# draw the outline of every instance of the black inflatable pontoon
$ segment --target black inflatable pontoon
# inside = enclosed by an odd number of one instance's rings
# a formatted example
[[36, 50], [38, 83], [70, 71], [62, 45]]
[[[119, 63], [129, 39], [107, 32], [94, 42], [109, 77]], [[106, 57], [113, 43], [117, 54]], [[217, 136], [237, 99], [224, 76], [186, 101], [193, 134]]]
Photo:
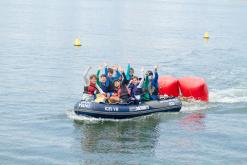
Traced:
[[167, 99], [156, 100], [144, 102], [140, 104], [107, 104], [91, 102], [84, 101], [80, 101], [74, 105], [74, 112], [78, 115], [88, 116], [98, 118], [104, 118], [119, 119], [130, 118], [149, 114], [159, 112], [179, 112], [181, 108], [182, 104], [180, 100], [177, 98], [165, 98]]

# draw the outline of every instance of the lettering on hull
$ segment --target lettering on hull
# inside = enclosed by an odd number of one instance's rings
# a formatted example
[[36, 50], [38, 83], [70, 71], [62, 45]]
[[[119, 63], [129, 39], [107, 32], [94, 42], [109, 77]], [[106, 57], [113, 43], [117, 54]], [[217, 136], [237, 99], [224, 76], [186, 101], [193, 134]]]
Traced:
[[148, 105], [143, 105], [141, 106], [129, 107], [129, 111], [139, 111], [151, 109], [150, 108]]
[[116, 112], [120, 111], [119, 110], [119, 108], [117, 107], [107, 107], [106, 105], [105, 110], [105, 111]]
[[87, 109], [91, 108], [91, 103], [87, 102], [80, 102], [79, 104], [79, 108], [87, 108]]

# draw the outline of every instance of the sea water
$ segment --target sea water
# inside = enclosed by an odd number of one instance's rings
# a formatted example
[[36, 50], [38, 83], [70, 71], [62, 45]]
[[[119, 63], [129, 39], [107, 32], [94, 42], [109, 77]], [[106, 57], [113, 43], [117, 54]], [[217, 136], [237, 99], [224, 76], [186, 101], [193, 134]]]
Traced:
[[[72, 1], [64, 0], [46, 0], [40, 1], [24, 0], [1, 0], [0, 5], [0, 133], [0, 164], [36, 164], [110, 164], [148, 164], [246, 164], [247, 156], [247, 84], [247, 1], [241, 0], [210, 0], [206, 1], [190, 0], [186, 1], [180, 0], [79, 0]], [[180, 113], [162, 113], [125, 120], [110, 120], [96, 119], [76, 116], [73, 112], [73, 106], [81, 98], [83, 87], [82, 79], [83, 71], [89, 66], [93, 67], [91, 73], [95, 73], [98, 66], [106, 63], [110, 65], [119, 64], [126, 69], [128, 61], [135, 69], [136, 75], [140, 75], [140, 69], [142, 65], [146, 70], [153, 69], [153, 65], [159, 65], [158, 71], [160, 75], [171, 75], [176, 77], [191, 76], [203, 77], [208, 84], [210, 98], [208, 103], [197, 101], [183, 102], [183, 107]], [[77, 38], [81, 39], [82, 47], [73, 47], [73, 41]], [[208, 40], [203, 39], [203, 35], [207, 30], [210, 36]]]

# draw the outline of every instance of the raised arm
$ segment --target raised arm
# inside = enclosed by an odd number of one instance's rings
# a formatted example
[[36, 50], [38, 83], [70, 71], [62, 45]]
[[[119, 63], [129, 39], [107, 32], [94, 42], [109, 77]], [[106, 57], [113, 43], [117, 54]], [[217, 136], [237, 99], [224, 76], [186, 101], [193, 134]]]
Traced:
[[88, 68], [84, 71], [83, 78], [83, 82], [86, 84], [84, 85], [89, 85], [89, 83], [88, 74], [91, 69], [90, 65], [89, 67], [86, 67]]
[[102, 70], [102, 66], [100, 65], [97, 71], [97, 75], [96, 73], [97, 79], [97, 83], [99, 86], [100, 83], [100, 79], [99, 81], [100, 77], [100, 71]]
[[115, 73], [113, 77], [112, 76], [113, 80], [116, 80], [120, 78], [121, 77], [121, 73], [120, 73], [118, 68], [120, 67], [116, 64], [113, 66], [114, 73]]
[[122, 74], [117, 70], [116, 71], [116, 77], [115, 75], [114, 79], [119, 79], [120, 78]]
[[153, 81], [158, 84], [158, 78], [159, 76], [157, 70], [158, 69], [157, 64], [154, 68], [154, 80]]
[[122, 74], [123, 77], [122, 84], [124, 84], [128, 85], [128, 81], [124, 72]]
[[143, 88], [148, 88], [149, 83], [149, 79], [148, 74], [145, 74], [145, 80], [143, 86]]
[[105, 62], [105, 66], [104, 71], [107, 76], [108, 74], [108, 66]]
[[136, 87], [138, 88], [142, 88], [144, 82], [145, 76], [144, 72], [144, 68], [143, 67], [141, 68], [142, 78], [138, 86]]
[[126, 76], [127, 80], [130, 80], [130, 74], [129, 73], [130, 69], [130, 65], [129, 63], [127, 67]]
[[122, 83], [120, 84], [125, 85], [123, 84], [128, 85], [128, 81], [124, 72], [123, 68], [121, 67], [119, 67], [119, 71], [121, 72], [122, 78]]

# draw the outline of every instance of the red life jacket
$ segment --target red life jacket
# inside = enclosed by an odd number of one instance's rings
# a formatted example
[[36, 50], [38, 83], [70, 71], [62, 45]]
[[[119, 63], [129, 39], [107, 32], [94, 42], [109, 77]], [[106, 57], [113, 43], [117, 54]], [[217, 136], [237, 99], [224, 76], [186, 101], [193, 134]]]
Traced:
[[94, 95], [97, 91], [96, 84], [94, 84], [90, 82], [90, 85], [88, 87], [88, 94], [90, 95]]

